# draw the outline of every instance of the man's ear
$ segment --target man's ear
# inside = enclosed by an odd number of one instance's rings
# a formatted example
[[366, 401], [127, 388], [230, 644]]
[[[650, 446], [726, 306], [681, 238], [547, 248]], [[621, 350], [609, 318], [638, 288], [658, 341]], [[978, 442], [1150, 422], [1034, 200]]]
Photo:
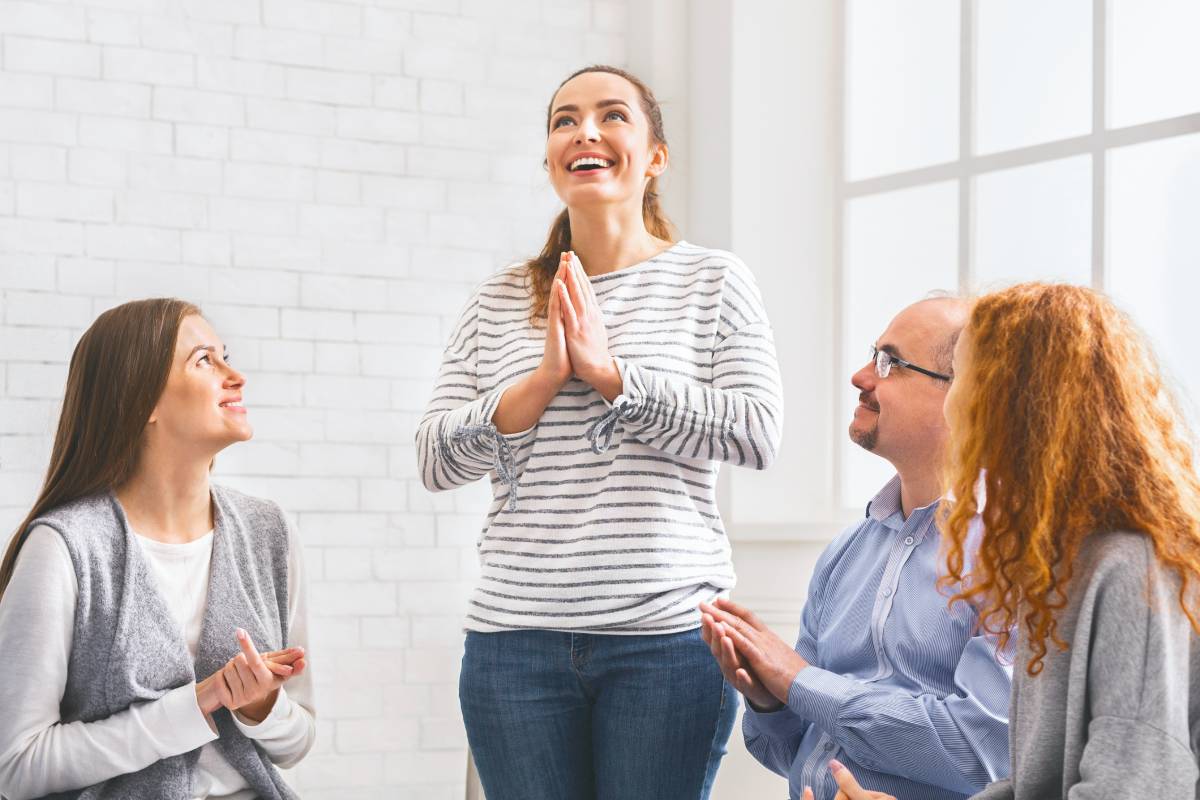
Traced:
[[656, 178], [662, 175], [665, 171], [668, 165], [669, 157], [669, 151], [667, 145], [663, 143], [657, 143], [652, 150], [652, 157], [646, 172], [647, 177]]

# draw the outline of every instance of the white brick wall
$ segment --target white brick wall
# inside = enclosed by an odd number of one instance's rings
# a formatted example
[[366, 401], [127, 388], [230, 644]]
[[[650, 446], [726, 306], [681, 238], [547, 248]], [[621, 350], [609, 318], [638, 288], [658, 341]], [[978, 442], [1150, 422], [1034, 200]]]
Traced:
[[472, 547], [484, 506], [485, 486], [431, 496], [416, 481], [412, 438], [445, 338], [472, 285], [496, 268], [537, 250], [557, 204], [540, 168], [544, 108], [557, 81], [585, 62], [625, 59], [626, 2], [581, 0], [69, 0], [56, 3], [0, 0], [0, 542], [26, 512], [44, 470], [71, 347], [96, 313], [131, 298], [172, 293], [200, 303], [250, 377], [246, 395], [258, 435], [219, 457], [218, 479], [279, 501], [299, 522], [311, 576], [314, 666], [320, 692], [320, 734], [314, 751], [294, 775], [306, 798], [461, 798], [466, 746], [456, 696], [461, 614], [476, 567]]

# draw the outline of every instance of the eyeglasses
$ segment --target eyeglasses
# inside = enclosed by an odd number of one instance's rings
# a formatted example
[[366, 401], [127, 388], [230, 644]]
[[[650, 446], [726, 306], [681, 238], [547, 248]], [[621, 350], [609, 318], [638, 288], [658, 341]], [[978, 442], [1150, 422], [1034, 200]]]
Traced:
[[952, 376], [936, 372], [916, 365], [898, 357], [886, 351], [878, 349], [874, 344], [870, 346], [870, 358], [874, 362], [876, 375], [882, 379], [886, 379], [889, 375], [893, 366], [909, 369], [936, 379], [948, 382], [953, 381]]

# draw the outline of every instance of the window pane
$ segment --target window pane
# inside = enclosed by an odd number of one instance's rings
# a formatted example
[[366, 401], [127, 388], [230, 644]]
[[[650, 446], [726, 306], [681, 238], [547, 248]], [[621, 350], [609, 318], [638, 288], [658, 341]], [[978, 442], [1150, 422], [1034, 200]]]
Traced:
[[1111, 295], [1151, 337], [1156, 350], [1190, 408], [1195, 422], [1200, 388], [1200, 378], [1196, 375], [1194, 350], [1200, 334], [1200, 325], [1197, 321], [1196, 298], [1200, 296], [1200, 229], [1195, 222], [1200, 213], [1200, 134], [1112, 150], [1110, 158], [1110, 269], [1108, 279]]
[[846, 15], [847, 58], [846, 63], [846, 173], [851, 180], [953, 160], [958, 154], [959, 33], [959, 0], [850, 0]]
[[977, 151], [985, 154], [1089, 133], [1091, 125], [1092, 0], [981, 0], [977, 13]]
[[[868, 347], [881, 335], [896, 312], [935, 289], [956, 290], [957, 284], [957, 184], [950, 182], [853, 199], [846, 205], [843, 310], [843, 352], [840, 361], [843, 387], [839, 421], [848, 425], [859, 394], [849, 383], [850, 376], [868, 361]], [[868, 501], [894, 472], [888, 463], [848, 441], [843, 424], [838, 426], [842, 444], [841, 496], [843, 503], [854, 508]]]
[[981, 290], [997, 283], [1013, 283], [1025, 280], [1055, 280], [1091, 285], [1091, 156], [1082, 156], [985, 174], [978, 177], [976, 184], [976, 215], [975, 283]]
[[1200, 48], [1196, 45], [1200, 36], [1200, 4], [1194, 0], [1111, 0], [1110, 30], [1112, 70], [1110, 127], [1121, 127], [1200, 111]]

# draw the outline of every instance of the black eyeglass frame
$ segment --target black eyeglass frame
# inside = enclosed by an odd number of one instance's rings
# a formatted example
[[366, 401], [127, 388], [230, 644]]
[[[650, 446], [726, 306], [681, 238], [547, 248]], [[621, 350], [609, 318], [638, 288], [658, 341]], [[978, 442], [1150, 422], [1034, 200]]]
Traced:
[[880, 350], [873, 343], [870, 347], [870, 357], [875, 366], [876, 375], [882, 379], [888, 377], [880, 372], [885, 370], [879, 363], [879, 356], [886, 356], [889, 362], [886, 372], [890, 374], [891, 367], [896, 366], [914, 371], [941, 381], [952, 382], [952, 376], [940, 373], [921, 367], [903, 359], [885, 350]]

